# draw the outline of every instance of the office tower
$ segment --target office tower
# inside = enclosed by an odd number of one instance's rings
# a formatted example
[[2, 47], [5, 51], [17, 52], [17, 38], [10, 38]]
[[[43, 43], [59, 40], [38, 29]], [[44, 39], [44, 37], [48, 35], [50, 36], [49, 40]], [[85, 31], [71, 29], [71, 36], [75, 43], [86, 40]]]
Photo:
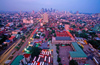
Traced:
[[45, 12], [47, 12], [47, 8], [45, 8]]
[[41, 12], [44, 12], [44, 8], [43, 9], [42, 7]]
[[33, 9], [32, 14], [34, 14], [35, 13]]
[[99, 19], [100, 17], [100, 12], [98, 15]]
[[79, 14], [79, 11], [77, 11], [76, 14]]
[[43, 15], [43, 22], [48, 22], [48, 15], [49, 14], [45, 13]]
[[52, 9], [51, 7], [51, 11], [52, 13]]

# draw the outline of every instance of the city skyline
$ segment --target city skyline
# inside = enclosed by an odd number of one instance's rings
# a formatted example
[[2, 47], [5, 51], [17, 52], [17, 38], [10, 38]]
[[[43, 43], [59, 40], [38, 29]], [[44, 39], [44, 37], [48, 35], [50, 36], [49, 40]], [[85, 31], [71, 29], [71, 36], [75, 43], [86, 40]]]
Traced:
[[86, 0], [80, 0], [82, 1], [78, 0], [64, 0], [62, 1], [58, 0], [60, 1], [56, 0], [52, 1], [54, 0], [41, 0], [43, 1], [39, 0], [19, 0], [13, 1], [15, 0], [8, 0], [10, 1], [6, 0], [0, 0], [0, 11], [32, 11], [33, 10], [38, 11], [42, 8], [50, 8], [48, 9], [52, 8], [60, 11], [70, 11], [74, 12], [78, 11], [84, 13], [100, 13], [100, 7], [98, 6], [100, 6], [99, 2], [100, 2], [99, 0], [90, 0], [92, 1]]

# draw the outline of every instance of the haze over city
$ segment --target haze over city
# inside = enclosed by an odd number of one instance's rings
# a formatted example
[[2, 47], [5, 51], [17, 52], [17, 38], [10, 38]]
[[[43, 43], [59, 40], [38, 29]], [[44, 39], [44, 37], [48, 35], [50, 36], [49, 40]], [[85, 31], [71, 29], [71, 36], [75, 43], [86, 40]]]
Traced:
[[0, 65], [100, 65], [100, 0], [0, 0]]
[[100, 0], [0, 0], [0, 11], [32, 11], [33, 10], [38, 11], [42, 8], [53, 8], [60, 11], [70, 11], [74, 12], [78, 11], [84, 13], [100, 13]]

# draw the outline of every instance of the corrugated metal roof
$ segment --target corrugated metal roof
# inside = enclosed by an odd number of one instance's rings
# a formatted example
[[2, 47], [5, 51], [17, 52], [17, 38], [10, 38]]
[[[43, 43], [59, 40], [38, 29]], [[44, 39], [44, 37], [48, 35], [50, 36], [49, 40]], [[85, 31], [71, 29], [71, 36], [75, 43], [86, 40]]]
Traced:
[[71, 40], [71, 38], [69, 37], [56, 37], [56, 40]]
[[72, 42], [72, 44], [76, 51], [71, 51], [69, 52], [71, 57], [74, 58], [78, 58], [87, 57], [87, 56], [83, 51], [78, 45], [77, 42]]
[[17, 56], [11, 64], [12, 65], [19, 65], [21, 59], [22, 60], [24, 58], [23, 55], [18, 55], [20, 56]]

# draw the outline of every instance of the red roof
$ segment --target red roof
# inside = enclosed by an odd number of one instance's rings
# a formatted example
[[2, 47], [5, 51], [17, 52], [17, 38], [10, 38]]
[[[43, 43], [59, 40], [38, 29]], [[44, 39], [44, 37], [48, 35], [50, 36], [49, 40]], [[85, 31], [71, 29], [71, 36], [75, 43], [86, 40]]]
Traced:
[[15, 38], [15, 36], [11, 36], [10, 38]]
[[23, 28], [20, 28], [21, 31]]
[[12, 36], [8, 39], [11, 40], [16, 37], [14, 36]]
[[70, 30], [73, 30], [73, 28], [70, 28]]
[[4, 33], [3, 31], [0, 31], [0, 35]]
[[61, 32], [56, 32], [56, 36], [62, 36], [60, 37], [64, 36], [63, 37], [69, 36], [67, 32], [65, 31]]
[[27, 58], [32, 54], [24, 54], [24, 57]]
[[37, 43], [42, 43], [42, 41], [37, 41], [39, 42], [34, 42]]
[[42, 26], [40, 29], [44, 29]]

